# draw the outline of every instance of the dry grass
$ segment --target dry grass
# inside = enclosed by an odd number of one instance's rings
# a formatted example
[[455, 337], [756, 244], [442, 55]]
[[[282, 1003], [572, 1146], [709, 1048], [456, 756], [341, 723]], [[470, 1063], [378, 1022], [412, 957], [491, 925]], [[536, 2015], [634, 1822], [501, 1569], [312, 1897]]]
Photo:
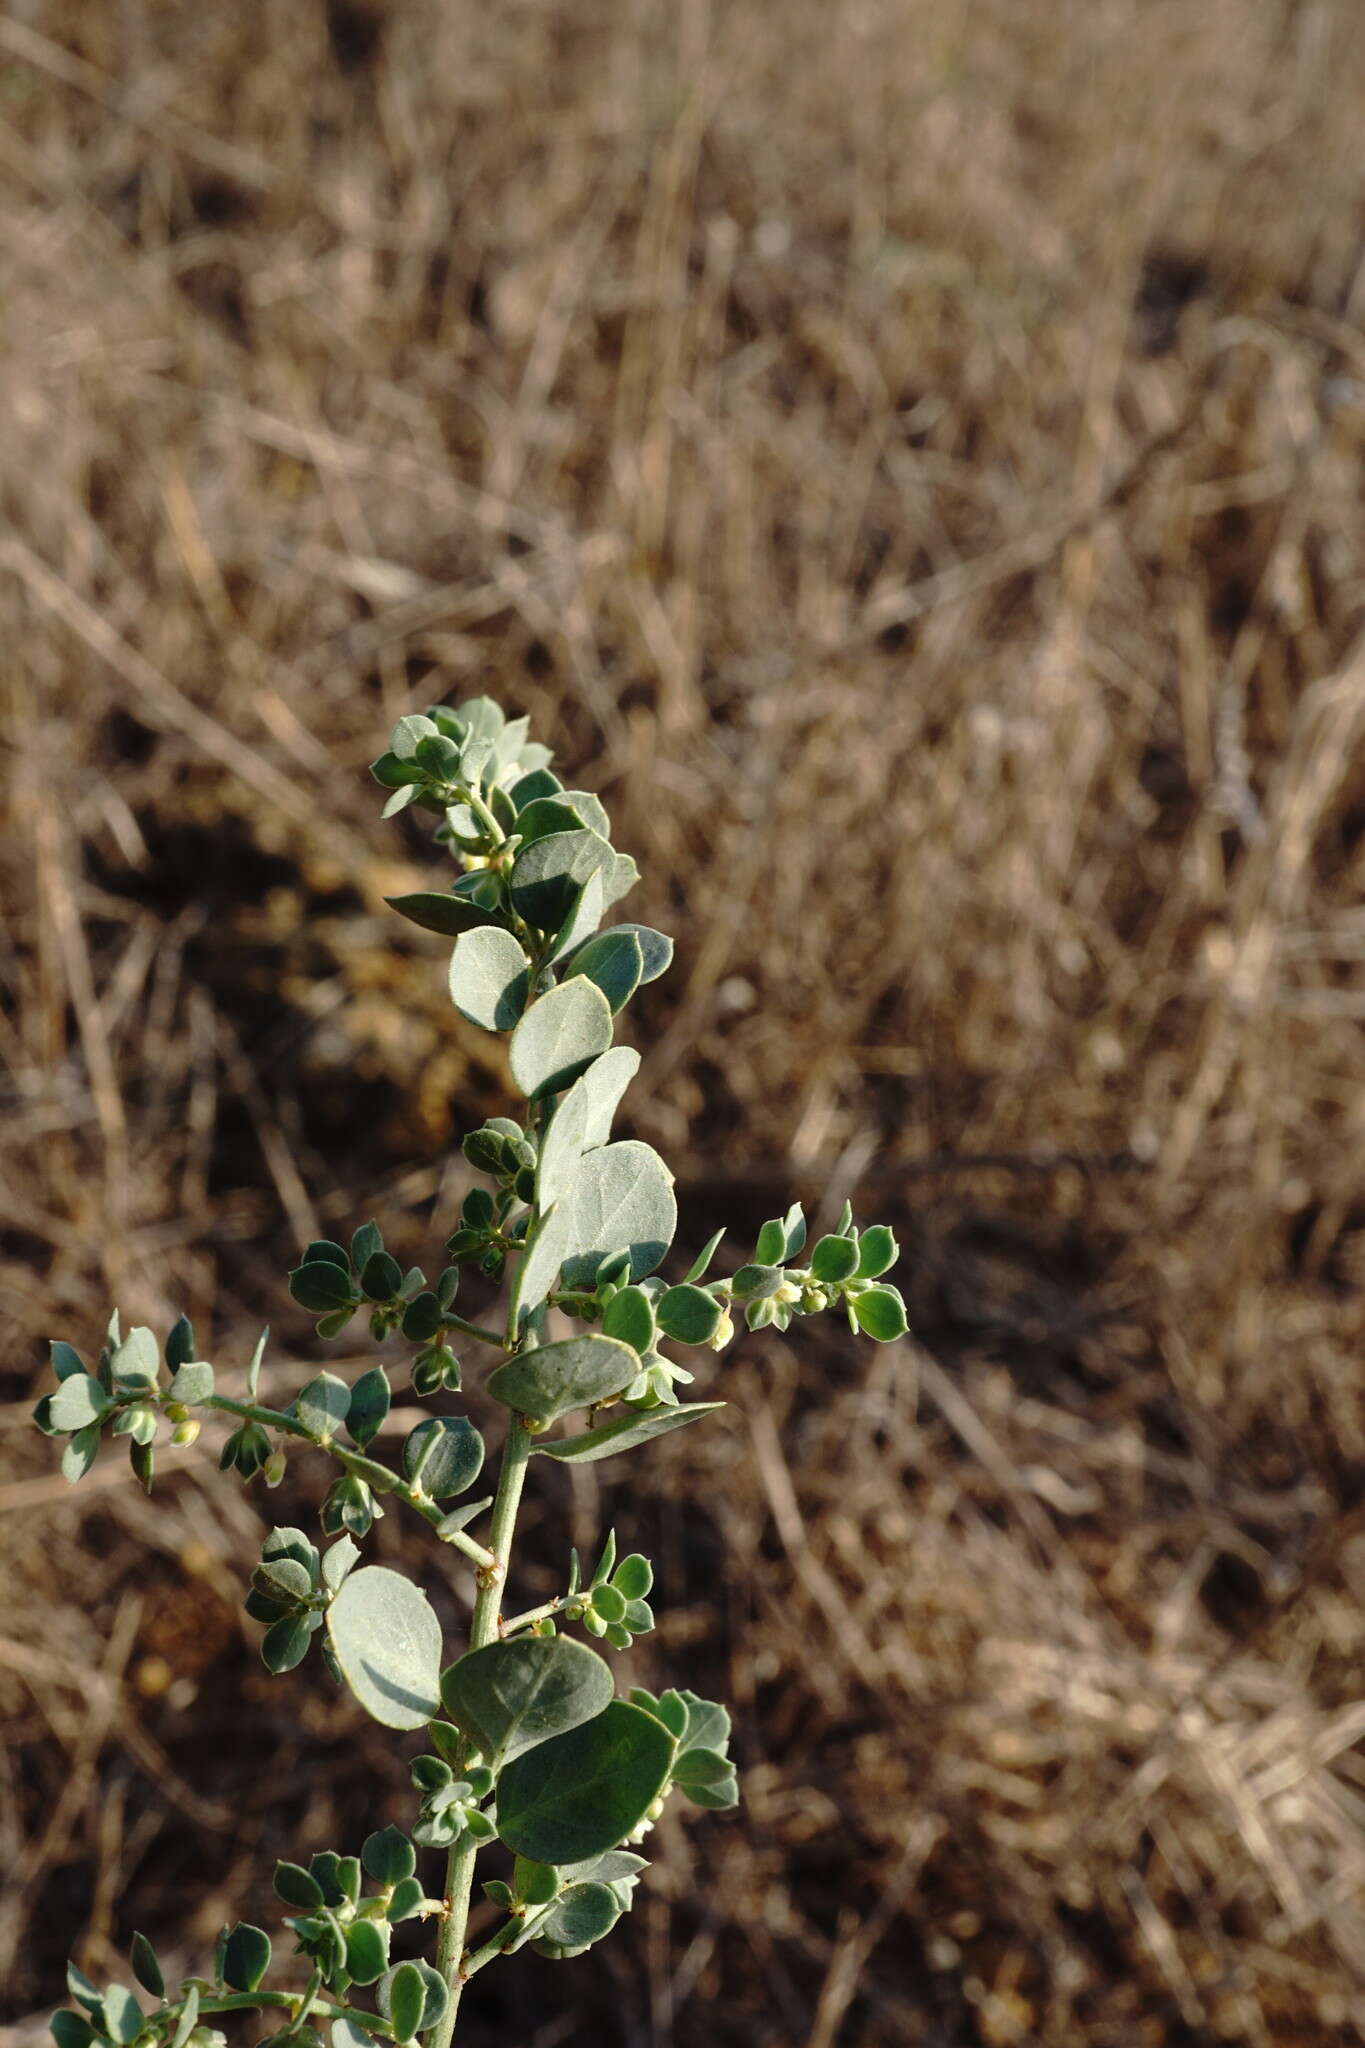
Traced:
[[[442, 999], [439, 948], [398, 931], [379, 901], [424, 853], [377, 817], [361, 770], [396, 713], [478, 687], [523, 710], [606, 797], [645, 874], [637, 909], [679, 934], [679, 967], [640, 1007], [634, 1126], [676, 1162], [690, 1237], [721, 1216], [745, 1231], [795, 1188], [827, 1217], [848, 1193], [900, 1224], [915, 1341], [875, 1353], [805, 1331], [727, 1366], [728, 1419], [629, 1475], [565, 1485], [554, 1511], [654, 1540], [669, 1598], [658, 1652], [737, 1701], [748, 1803], [737, 1822], [668, 1827], [650, 1898], [598, 1962], [488, 1973], [468, 2040], [832, 2048], [1326, 2044], [1365, 2038], [1365, 1407], [1362, 1403], [1365, 873], [1365, 281], [1359, 124], [1365, 48], [1355, 0], [656, 4], [260, 0], [251, 8], [17, 0], [0, 21], [3, 699], [10, 818], [3, 861], [3, 1546], [0, 1958], [13, 2044], [35, 2039], [72, 1939], [98, 1975], [141, 1924], [188, 1968], [225, 1916], [266, 1910], [260, 1868], [405, 1811], [402, 1772], [345, 1702], [261, 1673], [236, 1607], [265, 1508], [187, 1454], [149, 1505], [104, 1466], [73, 1498], [24, 1424], [49, 1333], [90, 1341], [110, 1299], [152, 1321], [185, 1304], [229, 1359], [271, 1318], [300, 1375], [318, 1349], [279, 1280], [297, 1240], [379, 1209], [416, 1250], [443, 1235], [463, 1181], [451, 1133], [503, 1105], [503, 1072]], [[314, 1498], [303, 1467], [269, 1510]], [[527, 1586], [554, 1562], [533, 1526]]]

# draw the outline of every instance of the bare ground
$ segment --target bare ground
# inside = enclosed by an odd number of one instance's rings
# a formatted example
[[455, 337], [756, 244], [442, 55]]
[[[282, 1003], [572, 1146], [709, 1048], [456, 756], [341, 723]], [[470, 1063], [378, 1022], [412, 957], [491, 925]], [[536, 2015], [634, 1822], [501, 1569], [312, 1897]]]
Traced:
[[150, 1504], [106, 1465], [72, 1496], [27, 1422], [50, 1334], [90, 1345], [111, 1302], [162, 1325], [183, 1305], [228, 1362], [271, 1320], [282, 1392], [320, 1355], [281, 1278], [300, 1240], [380, 1212], [415, 1256], [446, 1234], [464, 1181], [454, 1135], [505, 1103], [503, 1070], [443, 998], [442, 955], [381, 907], [429, 862], [419, 837], [380, 823], [363, 768], [400, 712], [478, 689], [534, 716], [645, 870], [635, 912], [678, 934], [677, 968], [638, 1005], [633, 1126], [676, 1164], [687, 1241], [725, 1220], [743, 1236], [795, 1191], [827, 1220], [846, 1196], [899, 1226], [914, 1338], [882, 1351], [819, 1332], [748, 1344], [706, 1381], [728, 1412], [629, 1470], [549, 1491], [527, 1541], [528, 1593], [607, 1517], [659, 1557], [663, 1626], [637, 1664], [734, 1699], [746, 1798], [739, 1818], [668, 1824], [648, 1893], [626, 1931], [582, 1963], [497, 1966], [469, 2000], [468, 2039], [718, 2048], [1332, 2043], [1365, 2038], [1365, 1183], [1365, 511], [1365, 217], [1360, 135], [1365, 39], [1354, 0], [901, 1], [323, 5], [14, 0], [0, 21], [1, 710], [6, 746], [0, 1183], [5, 1605], [0, 1621], [0, 1972], [11, 2044], [37, 2039], [69, 1945], [101, 1976], [140, 1926], [190, 1970], [225, 1918], [271, 1914], [261, 1874], [279, 1852], [342, 1844], [409, 1809], [401, 1762], [342, 1697], [263, 1674], [238, 1600], [262, 1526], [317, 1499], [306, 1465], [268, 1500], [217, 1479], [209, 1445], [179, 1459]]

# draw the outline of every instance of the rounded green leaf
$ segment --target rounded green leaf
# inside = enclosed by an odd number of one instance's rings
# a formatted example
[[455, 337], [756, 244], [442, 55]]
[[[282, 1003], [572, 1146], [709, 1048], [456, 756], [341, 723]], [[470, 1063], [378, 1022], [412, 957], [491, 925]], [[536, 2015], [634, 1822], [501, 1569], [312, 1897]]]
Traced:
[[513, 935], [497, 926], [486, 926], [463, 934], [457, 941], [449, 969], [450, 993], [456, 1008], [467, 1020], [492, 1032], [512, 1030], [525, 1009], [529, 985], [529, 959]]
[[417, 1425], [403, 1442], [402, 1467], [406, 1477], [432, 1500], [444, 1500], [468, 1489], [483, 1467], [485, 1448], [481, 1435], [465, 1417], [433, 1417]]
[[811, 1253], [810, 1266], [815, 1279], [825, 1285], [837, 1285], [850, 1278], [857, 1272], [859, 1261], [859, 1246], [853, 1239], [839, 1235], [826, 1235], [817, 1242]]
[[614, 1014], [619, 1013], [643, 980], [643, 952], [634, 932], [615, 927], [590, 939], [576, 949], [567, 971], [568, 977], [584, 976], [598, 987], [607, 999]]
[[904, 1304], [898, 1291], [891, 1287], [874, 1286], [853, 1298], [853, 1311], [859, 1326], [865, 1333], [880, 1342], [891, 1341], [907, 1334], [908, 1325]]
[[648, 1559], [639, 1553], [631, 1553], [616, 1566], [611, 1582], [628, 1601], [644, 1600], [652, 1589], [654, 1577], [652, 1567]]
[[98, 1380], [86, 1373], [65, 1378], [49, 1399], [48, 1416], [53, 1426], [60, 1431], [75, 1431], [99, 1420], [108, 1410], [111, 1404], [109, 1396]]
[[593, 984], [579, 977], [554, 988], [534, 1002], [514, 1030], [509, 1047], [512, 1072], [518, 1086], [532, 1100], [565, 1090], [594, 1059], [611, 1045], [612, 1013], [605, 997]]
[[609, 1933], [624, 1909], [616, 1892], [606, 1883], [590, 1881], [567, 1888], [546, 1920], [539, 1925], [531, 1945], [536, 1952], [554, 1959], [566, 1959], [581, 1953]]
[[600, 1147], [584, 1155], [569, 1196], [565, 1198], [567, 1243], [561, 1266], [566, 1287], [591, 1286], [604, 1256], [621, 1249], [629, 1250], [629, 1279], [639, 1280], [655, 1270], [665, 1255], [676, 1228], [677, 1211], [671, 1175], [656, 1151], [640, 1141], [627, 1140]]
[[732, 1278], [731, 1291], [736, 1301], [747, 1301], [765, 1298], [774, 1293], [784, 1284], [786, 1276], [780, 1267], [764, 1264], [752, 1263], [741, 1266]]
[[416, 1962], [404, 1962], [399, 1964], [381, 1980], [381, 1988], [377, 1996], [381, 2011], [391, 2022], [396, 2039], [401, 2042], [410, 2041], [415, 2037], [421, 2025], [427, 1990]]
[[674, 1757], [674, 1741], [660, 1722], [640, 1708], [613, 1699], [597, 1717], [524, 1753], [505, 1767], [498, 1782], [498, 1824], [500, 1837], [519, 1855], [553, 1865], [579, 1862], [616, 1846], [639, 1824], [667, 1781]]
[[387, 1924], [366, 1919], [354, 1921], [346, 1930], [346, 1969], [357, 1984], [365, 1985], [375, 1982], [388, 1966], [389, 1930]]
[[283, 1902], [300, 1909], [310, 1909], [322, 1903], [322, 1890], [310, 1873], [297, 1864], [282, 1860], [276, 1864], [272, 1887]]
[[525, 847], [553, 833], [582, 831], [584, 821], [572, 805], [554, 794], [529, 800], [519, 812], [516, 827]]
[[650, 983], [663, 974], [672, 962], [674, 946], [671, 938], [653, 928], [634, 923], [624, 923], [610, 928], [612, 934], [630, 934], [635, 938], [642, 951], [642, 983]]
[[348, 1270], [328, 1260], [315, 1260], [300, 1266], [288, 1274], [289, 1293], [298, 1304], [313, 1313], [320, 1314], [341, 1309], [350, 1305], [354, 1298], [354, 1290]]
[[94, 2026], [84, 2015], [63, 2009], [54, 2013], [49, 2022], [49, 2030], [58, 2048], [88, 2048], [98, 2038]]
[[465, 1655], [441, 1675], [441, 1700], [450, 1716], [495, 1766], [599, 1715], [613, 1695], [613, 1680], [608, 1666], [596, 1653], [566, 1637], [540, 1638], [527, 1636], [488, 1645]]
[[899, 1246], [891, 1230], [887, 1226], [876, 1225], [864, 1230], [859, 1241], [859, 1257], [856, 1277], [876, 1279], [893, 1267], [899, 1256]]
[[603, 1312], [601, 1328], [604, 1335], [628, 1344], [639, 1354], [651, 1350], [655, 1340], [655, 1312], [648, 1296], [640, 1287], [631, 1285], [621, 1289], [607, 1304]]
[[656, 1313], [660, 1327], [666, 1335], [681, 1343], [700, 1345], [709, 1343], [720, 1323], [722, 1310], [718, 1302], [704, 1290], [688, 1282], [667, 1289], [656, 1304]]
[[317, 1376], [303, 1387], [295, 1399], [294, 1410], [299, 1422], [314, 1436], [320, 1439], [330, 1439], [347, 1419], [352, 1393], [345, 1382], [335, 1375], [324, 1373]]
[[494, 1370], [487, 1379], [487, 1391], [496, 1399], [521, 1414], [549, 1421], [573, 1410], [590, 1407], [621, 1393], [639, 1371], [638, 1356], [629, 1345], [606, 1336], [591, 1335], [563, 1340], [516, 1356]]
[[376, 1366], [359, 1377], [350, 1390], [350, 1403], [346, 1418], [346, 1431], [363, 1450], [379, 1431], [388, 1415], [391, 1399], [391, 1390], [384, 1368]]
[[261, 1644], [262, 1660], [273, 1675], [280, 1675], [296, 1667], [302, 1660], [309, 1646], [312, 1634], [307, 1613], [296, 1612], [287, 1615], [275, 1622], [267, 1629]]
[[390, 1826], [371, 1834], [362, 1847], [362, 1863], [365, 1870], [380, 1884], [390, 1886], [413, 1874], [416, 1867], [416, 1853], [407, 1836], [397, 1827]]
[[521, 849], [514, 862], [510, 882], [512, 902], [521, 916], [537, 931], [557, 933], [572, 912], [580, 892], [594, 874], [614, 878], [617, 857], [608, 842], [594, 830], [556, 831]]
[[133, 1972], [140, 1985], [158, 2000], [165, 1999], [166, 1989], [164, 1975], [154, 1948], [146, 1936], [140, 1932], [135, 1932], [132, 1938], [130, 1960]]
[[590, 1604], [601, 1619], [609, 1623], [621, 1623], [625, 1618], [628, 1604], [625, 1596], [614, 1584], [606, 1583], [593, 1588]]
[[335, 1659], [354, 1695], [372, 1716], [386, 1726], [407, 1730], [423, 1726], [439, 1712], [440, 1626], [422, 1590], [390, 1569], [370, 1566], [352, 1572], [327, 1610], [328, 1635]]
[[272, 1949], [270, 1938], [263, 1930], [248, 1923], [239, 1923], [228, 1936], [224, 1945], [221, 1969], [223, 1982], [233, 1990], [247, 1993], [258, 1988], [269, 1967]]

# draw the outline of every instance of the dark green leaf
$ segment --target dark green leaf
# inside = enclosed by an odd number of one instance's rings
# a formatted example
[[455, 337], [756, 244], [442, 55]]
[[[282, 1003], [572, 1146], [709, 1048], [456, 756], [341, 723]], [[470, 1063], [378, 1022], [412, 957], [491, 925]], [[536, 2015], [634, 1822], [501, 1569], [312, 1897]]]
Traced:
[[130, 1960], [133, 1973], [139, 1984], [155, 1998], [160, 2000], [165, 1998], [166, 1988], [164, 1976], [153, 1946], [144, 1934], [135, 1931], [131, 1942]]
[[758, 1235], [755, 1250], [755, 1261], [762, 1265], [775, 1266], [781, 1263], [786, 1255], [786, 1233], [781, 1219], [772, 1219], [764, 1223]]
[[84, 2015], [62, 2009], [54, 2013], [49, 2022], [49, 2029], [58, 2048], [90, 2048], [90, 2044], [98, 2038], [94, 2027]]
[[416, 1866], [416, 1855], [411, 1843], [401, 1830], [392, 1825], [371, 1834], [362, 1847], [362, 1863], [365, 1870], [381, 1885], [391, 1886], [414, 1873]]
[[348, 1684], [366, 1710], [384, 1725], [405, 1730], [422, 1726], [438, 1713], [441, 1629], [424, 1593], [410, 1581], [383, 1567], [366, 1567], [352, 1572], [327, 1610], [327, 1626], [332, 1650]]
[[465, 1491], [477, 1477], [484, 1463], [485, 1447], [482, 1437], [467, 1418], [432, 1417], [418, 1424], [405, 1439], [402, 1452], [402, 1468], [408, 1479], [431, 1499], [440, 1501]]
[[354, 1921], [346, 1930], [346, 1969], [357, 1984], [367, 1985], [376, 1981], [388, 1966], [389, 1929], [387, 1924], [368, 1919]]
[[378, 1251], [367, 1260], [360, 1274], [361, 1290], [367, 1299], [373, 1302], [386, 1302], [398, 1296], [403, 1283], [403, 1272], [397, 1261], [386, 1251]]
[[734, 1774], [734, 1766], [729, 1759], [717, 1752], [699, 1747], [688, 1750], [679, 1756], [673, 1770], [673, 1781], [682, 1789], [713, 1785]]
[[670, 937], [647, 926], [634, 923], [625, 923], [610, 927], [612, 934], [628, 934], [634, 937], [640, 946], [642, 955], [642, 984], [650, 983], [663, 974], [672, 962], [674, 947]]
[[574, 908], [579, 892], [593, 875], [613, 876], [617, 857], [607, 841], [595, 831], [586, 830], [554, 832], [519, 850], [511, 872], [511, 899], [517, 911], [536, 932], [557, 933]]
[[[318, 1263], [335, 1265], [345, 1272], [350, 1273], [350, 1262], [346, 1250], [338, 1243], [328, 1240], [317, 1240], [309, 1242], [299, 1260], [300, 1266]], [[371, 1223], [366, 1228], [374, 1232], [376, 1227]]]
[[713, 1234], [695, 1260], [686, 1277], [687, 1284], [695, 1284], [703, 1279], [725, 1234], [725, 1230], [723, 1226]]
[[243, 1992], [255, 1991], [261, 1983], [269, 1967], [272, 1949], [270, 1938], [263, 1930], [247, 1923], [239, 1923], [228, 1936], [223, 1953], [222, 1974], [224, 1982], [232, 1989]]
[[618, 1845], [638, 1824], [667, 1781], [675, 1748], [668, 1732], [650, 1713], [615, 1699], [597, 1717], [522, 1754], [502, 1771], [498, 1785], [498, 1821], [500, 1837], [519, 1855], [554, 1865], [578, 1862]]
[[172, 1327], [165, 1340], [164, 1353], [168, 1369], [173, 1373], [195, 1357], [193, 1325], [183, 1312]]
[[68, 1991], [75, 2002], [85, 2007], [86, 2011], [98, 2018], [102, 2011], [103, 1994], [85, 1973], [73, 1962], [68, 1962], [66, 1969], [66, 1982]]
[[455, 1007], [467, 1020], [489, 1031], [510, 1031], [525, 1011], [530, 983], [530, 963], [518, 940], [500, 927], [490, 925], [466, 933], [457, 940], [449, 970], [449, 988]]
[[837, 1285], [853, 1276], [859, 1264], [859, 1246], [853, 1239], [844, 1236], [826, 1235], [817, 1242], [811, 1254], [810, 1267], [815, 1279], [825, 1285]]
[[634, 1553], [621, 1560], [612, 1575], [612, 1584], [630, 1601], [644, 1600], [652, 1589], [653, 1581], [653, 1571], [649, 1560], [640, 1554]]
[[85, 1367], [79, 1355], [71, 1345], [59, 1340], [52, 1340], [49, 1347], [52, 1369], [59, 1382], [85, 1375]]
[[427, 1291], [417, 1295], [406, 1308], [401, 1325], [404, 1337], [413, 1342], [426, 1343], [433, 1339], [444, 1324], [444, 1314], [441, 1303], [434, 1292]]
[[550, 770], [542, 768], [526, 774], [511, 787], [510, 794], [513, 803], [519, 811], [542, 798], [559, 794], [563, 786]]
[[512, 1074], [519, 1088], [532, 1100], [563, 1091], [612, 1043], [612, 1015], [605, 997], [593, 984], [580, 978], [552, 989], [532, 1004], [512, 1034], [509, 1051]]
[[537, 1927], [531, 1945], [536, 1953], [555, 1959], [567, 1959], [583, 1952], [610, 1932], [623, 1910], [622, 1902], [610, 1886], [597, 1882], [587, 1882], [567, 1888], [546, 1920]]
[[609, 1667], [594, 1652], [566, 1637], [540, 1638], [525, 1636], [488, 1645], [464, 1655], [441, 1675], [441, 1700], [453, 1720], [468, 1734], [491, 1764], [497, 1765], [598, 1715], [612, 1697], [613, 1683]]
[[382, 1367], [374, 1367], [361, 1376], [351, 1389], [349, 1408], [346, 1417], [346, 1428], [353, 1441], [363, 1450], [379, 1432], [389, 1412], [391, 1395], [388, 1379]]
[[570, 804], [558, 796], [546, 796], [529, 801], [519, 812], [516, 827], [525, 847], [556, 832], [580, 832], [584, 826], [584, 821]]
[[348, 1272], [332, 1262], [319, 1260], [297, 1267], [289, 1275], [289, 1290], [293, 1299], [310, 1312], [318, 1314], [349, 1307], [354, 1298], [354, 1289]]
[[287, 1904], [300, 1909], [310, 1909], [322, 1903], [322, 1890], [310, 1873], [297, 1864], [282, 1860], [276, 1864], [273, 1880], [273, 1887], [277, 1896]]
[[605, 1336], [591, 1335], [564, 1340], [518, 1355], [494, 1370], [487, 1380], [487, 1391], [498, 1401], [524, 1415], [550, 1421], [572, 1410], [593, 1406], [620, 1393], [639, 1372], [638, 1354], [627, 1344]]
[[679, 1342], [694, 1345], [708, 1344], [720, 1323], [723, 1310], [714, 1298], [702, 1289], [688, 1282], [666, 1290], [657, 1302], [656, 1309], [659, 1325], [666, 1335]]
[[556, 1441], [537, 1442], [533, 1450], [563, 1462], [592, 1462], [635, 1447], [718, 1410], [724, 1403], [698, 1403], [674, 1407], [666, 1407], [622, 1417], [585, 1433]]
[[415, 1962], [401, 1962], [381, 1978], [377, 1998], [381, 2011], [391, 2022], [395, 2038], [401, 2043], [414, 2039], [421, 2027], [426, 1999], [426, 1985], [421, 1970]]
[[401, 1879], [396, 1885], [386, 1911], [386, 1918], [394, 1924], [411, 1917], [424, 1902], [425, 1895], [421, 1882], [416, 1876]]
[[576, 948], [567, 971], [568, 977], [584, 976], [602, 991], [614, 1015], [618, 1013], [640, 985], [643, 978], [643, 955], [638, 940], [632, 932], [616, 928], [597, 935]]
[[309, 1646], [311, 1633], [308, 1614], [299, 1612], [287, 1614], [268, 1628], [261, 1644], [261, 1659], [273, 1674], [280, 1675], [296, 1667], [302, 1660]]
[[456, 937], [478, 928], [503, 922], [501, 914], [466, 898], [439, 892], [416, 892], [404, 896], [384, 899], [388, 906], [419, 927], [447, 937]]

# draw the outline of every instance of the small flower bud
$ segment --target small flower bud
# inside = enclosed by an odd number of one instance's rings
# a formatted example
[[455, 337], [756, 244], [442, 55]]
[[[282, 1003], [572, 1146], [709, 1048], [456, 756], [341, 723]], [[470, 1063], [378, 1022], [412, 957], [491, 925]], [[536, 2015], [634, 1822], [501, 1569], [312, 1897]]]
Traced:
[[708, 1341], [708, 1347], [715, 1351], [719, 1352], [734, 1339], [735, 1331], [734, 1323], [728, 1314], [723, 1314], [712, 1336]]
[[265, 1484], [270, 1488], [278, 1487], [286, 1474], [286, 1456], [283, 1450], [277, 1448], [266, 1458], [262, 1471]]
[[201, 1428], [199, 1420], [189, 1417], [176, 1423], [171, 1440], [173, 1446], [182, 1448], [192, 1445], [198, 1438]]

